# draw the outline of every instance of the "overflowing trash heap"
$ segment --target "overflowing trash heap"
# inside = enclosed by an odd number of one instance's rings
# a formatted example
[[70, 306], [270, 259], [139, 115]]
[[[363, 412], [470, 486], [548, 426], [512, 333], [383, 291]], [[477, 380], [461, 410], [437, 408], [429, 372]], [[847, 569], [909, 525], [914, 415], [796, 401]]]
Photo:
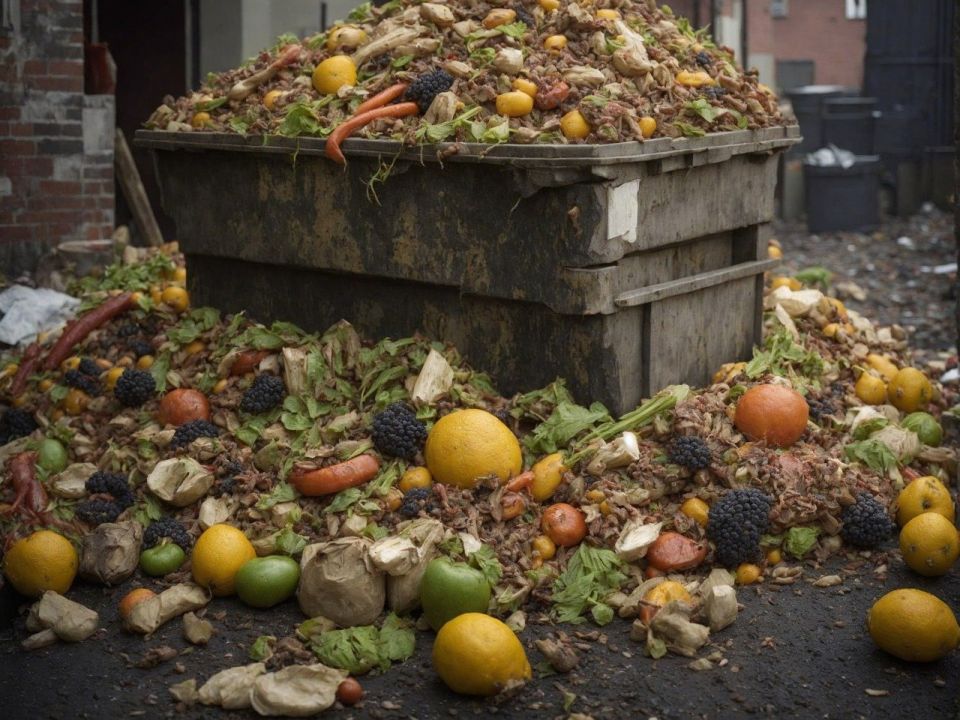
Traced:
[[[263, 609], [296, 598], [305, 620], [284, 639], [264, 638], [249, 650], [254, 662], [172, 688], [177, 700], [291, 715], [357, 701], [361, 691], [352, 676], [405, 660], [414, 650], [417, 628], [438, 630], [433, 657], [438, 674], [457, 692], [486, 695], [518, 687], [532, 674], [519, 635], [527, 622], [608, 624], [617, 616], [633, 621], [629, 634], [654, 658], [671, 651], [692, 657], [737, 617], [736, 587], [761, 581], [791, 585], [803, 576], [801, 561], [869, 550], [882, 563], [898, 523], [907, 565], [928, 576], [946, 573], [957, 556], [953, 501], [944, 483], [956, 469], [956, 450], [941, 446], [940, 415], [957, 401], [911, 365], [900, 328], [879, 328], [816, 289], [802, 288], [794, 278], [775, 278], [766, 296], [765, 340], [749, 361], [723, 365], [708, 388], [669, 387], [618, 419], [598, 403], [579, 405], [561, 381], [506, 399], [451, 346], [419, 336], [367, 342], [344, 320], [320, 334], [190, 306], [181, 259], [173, 247], [135, 253], [100, 276], [75, 283], [80, 313], [58, 334], [42, 338], [6, 360], [1, 387], [11, 406], [0, 416], [5, 577], [21, 594], [38, 598], [29, 616], [24, 648], [85, 639], [100, 626], [97, 613], [66, 598], [75, 576], [114, 586], [134, 576], [158, 578], [162, 592], [140, 587], [119, 600], [125, 630], [146, 635], [181, 615], [187, 637], [202, 645], [214, 630], [203, 610], [226, 594]], [[881, 647], [909, 660], [933, 660], [957, 645], [948, 618], [924, 647], [902, 647], [887, 623], [917, 609], [909, 597], [871, 618], [871, 633]], [[571, 649], [558, 641], [536, 642], [555, 669], [568, 669]]]
[[201, 131], [327, 138], [328, 154], [341, 161], [338, 144], [352, 133], [415, 144], [449, 141], [488, 143], [611, 143], [659, 137], [695, 137], [714, 132], [784, 125], [774, 92], [758, 82], [756, 71], [743, 71], [729, 48], [716, 45], [707, 34], [650, 0], [601, 0], [590, 4], [555, 0], [501, 2], [419, 2], [392, 0], [379, 7], [363, 4], [330, 30], [303, 39], [281, 36], [275, 47], [234, 70], [210, 75], [198, 91], [177, 99], [168, 97], [149, 119], [147, 128], [171, 131]]

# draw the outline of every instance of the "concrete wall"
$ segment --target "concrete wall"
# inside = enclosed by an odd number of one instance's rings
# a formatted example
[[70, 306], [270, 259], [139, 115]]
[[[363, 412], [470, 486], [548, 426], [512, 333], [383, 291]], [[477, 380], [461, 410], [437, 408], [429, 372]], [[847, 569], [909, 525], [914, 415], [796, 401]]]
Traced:
[[10, 0], [4, 4], [4, 24], [0, 25], [0, 271], [9, 276], [33, 269], [41, 256], [50, 248], [65, 240], [109, 238], [113, 231], [114, 215], [113, 148], [114, 134], [114, 96], [84, 96], [83, 0]]

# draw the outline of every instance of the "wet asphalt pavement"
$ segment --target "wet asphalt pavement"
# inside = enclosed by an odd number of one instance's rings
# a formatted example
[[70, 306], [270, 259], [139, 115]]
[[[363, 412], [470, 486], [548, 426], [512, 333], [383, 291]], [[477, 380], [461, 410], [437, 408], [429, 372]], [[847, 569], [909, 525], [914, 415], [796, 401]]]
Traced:
[[[960, 569], [940, 579], [924, 579], [909, 572], [893, 551], [887, 575], [878, 577], [870, 561], [836, 587], [814, 588], [808, 581], [841, 570], [836, 562], [824, 569], [807, 568], [805, 581], [780, 587], [767, 583], [737, 590], [743, 609], [734, 625], [712, 636], [700, 658], [719, 650], [725, 661], [706, 672], [688, 669], [691, 659], [671, 655], [656, 661], [644, 656], [640, 645], [629, 640], [629, 625], [619, 619], [601, 630], [602, 635], [580, 654], [580, 664], [571, 674], [538, 677], [514, 696], [496, 703], [459, 697], [446, 690], [430, 667], [431, 632], [418, 632], [416, 656], [381, 675], [360, 678], [367, 694], [361, 707], [328, 710], [326, 716], [338, 718], [455, 718], [459, 717], [564, 718], [575, 712], [598, 718], [652, 718], [667, 719], [761, 717], [792, 718], [916, 718], [931, 720], [960, 718], [960, 651], [935, 664], [904, 664], [876, 649], [866, 632], [864, 620], [868, 607], [887, 590], [906, 586], [926, 589], [956, 608], [960, 605]], [[115, 604], [133, 582], [113, 590], [78, 584], [70, 596], [101, 611], [101, 630], [88, 641], [25, 653], [16, 646], [24, 634], [22, 615], [0, 630], [0, 716], [8, 720], [51, 718], [253, 718], [253, 712], [230, 712], [198, 706], [178, 712], [167, 686], [194, 676], [201, 683], [218, 670], [247, 662], [247, 649], [260, 634], [287, 635], [303, 617], [292, 600], [273, 610], [253, 611], [233, 599], [217, 599], [208, 607], [217, 631], [207, 647], [190, 647], [182, 638], [181, 620], [173, 620], [148, 640], [122, 632]], [[168, 644], [181, 652], [177, 658], [150, 669], [132, 667], [149, 649]], [[532, 642], [555, 629], [546, 625], [529, 625], [522, 635], [532, 666], [544, 668], [544, 660]], [[564, 630], [590, 632], [597, 629], [588, 624]]]

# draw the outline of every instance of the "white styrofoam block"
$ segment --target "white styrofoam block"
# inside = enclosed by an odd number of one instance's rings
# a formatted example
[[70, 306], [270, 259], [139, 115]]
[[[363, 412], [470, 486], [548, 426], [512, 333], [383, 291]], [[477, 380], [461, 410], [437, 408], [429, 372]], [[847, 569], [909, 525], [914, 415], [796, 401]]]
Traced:
[[638, 200], [640, 180], [633, 180], [621, 185], [608, 189], [607, 216], [607, 234], [608, 240], [619, 239], [631, 243], [636, 242], [639, 210]]

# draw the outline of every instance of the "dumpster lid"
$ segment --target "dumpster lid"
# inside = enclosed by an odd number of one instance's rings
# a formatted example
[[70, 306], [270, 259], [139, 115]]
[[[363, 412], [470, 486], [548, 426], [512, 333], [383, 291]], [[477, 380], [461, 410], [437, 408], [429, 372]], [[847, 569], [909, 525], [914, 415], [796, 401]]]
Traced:
[[[788, 147], [800, 141], [799, 129], [796, 125], [709, 134], [703, 137], [661, 138], [646, 141], [603, 144], [516, 144], [440, 143], [432, 145], [408, 146], [396, 141], [355, 138], [345, 141], [340, 147], [347, 156], [388, 156], [422, 162], [472, 162], [521, 166], [582, 167], [651, 161], [681, 155], [713, 152], [728, 156], [764, 152]], [[244, 136], [232, 133], [178, 132], [137, 130], [135, 144], [140, 147], [162, 150], [213, 150], [267, 154], [323, 155], [326, 140], [314, 138], [291, 138], [280, 136]]]

